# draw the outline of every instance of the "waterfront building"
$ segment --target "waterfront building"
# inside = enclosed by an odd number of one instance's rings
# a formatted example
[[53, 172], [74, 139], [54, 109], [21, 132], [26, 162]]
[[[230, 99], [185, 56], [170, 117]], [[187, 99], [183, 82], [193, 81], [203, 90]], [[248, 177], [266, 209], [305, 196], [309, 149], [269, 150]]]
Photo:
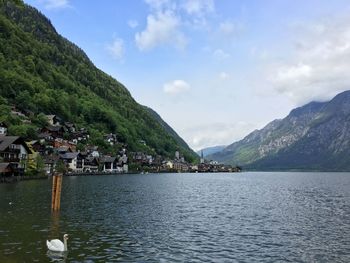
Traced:
[[0, 136], [0, 156], [2, 160], [2, 162], [7, 163], [11, 163], [13, 168], [22, 169], [18, 172], [23, 173], [25, 168], [27, 164], [28, 156], [31, 152], [31, 151], [28, 146], [22, 138], [18, 136], [2, 136], [4, 135]]

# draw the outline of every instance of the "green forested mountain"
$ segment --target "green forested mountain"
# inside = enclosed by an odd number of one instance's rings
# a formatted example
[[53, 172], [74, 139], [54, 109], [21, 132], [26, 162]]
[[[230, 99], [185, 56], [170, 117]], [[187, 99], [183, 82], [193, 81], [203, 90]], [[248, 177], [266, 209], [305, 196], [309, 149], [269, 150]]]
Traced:
[[[30, 139], [35, 137], [35, 129], [42, 123], [39, 113], [59, 115], [64, 121], [74, 122], [79, 127], [89, 128], [92, 143], [101, 144], [104, 133], [116, 133], [119, 141], [127, 143], [130, 150], [137, 150], [165, 156], [173, 156], [176, 149], [184, 154], [187, 160], [191, 161], [197, 158], [195, 154], [179, 136], [169, 127], [164, 125], [164, 121], [134, 100], [126, 88], [120, 83], [94, 66], [84, 52], [77, 46], [58, 34], [49, 20], [36, 9], [25, 4], [21, 1], [0, 0], [0, 121], [4, 121], [9, 127], [10, 133], [24, 136]], [[31, 122], [23, 123], [17, 118], [9, 114], [11, 105], [20, 110], [31, 113]]]
[[304, 106], [292, 110], [288, 116], [283, 119], [275, 120], [271, 122], [261, 130], [257, 130], [251, 133], [242, 140], [234, 143], [228, 146], [220, 152], [214, 154], [208, 157], [223, 162], [239, 165], [243, 165], [245, 168], [259, 170], [311, 170], [334, 171], [350, 171], [350, 90], [339, 94], [328, 102], [312, 102]]

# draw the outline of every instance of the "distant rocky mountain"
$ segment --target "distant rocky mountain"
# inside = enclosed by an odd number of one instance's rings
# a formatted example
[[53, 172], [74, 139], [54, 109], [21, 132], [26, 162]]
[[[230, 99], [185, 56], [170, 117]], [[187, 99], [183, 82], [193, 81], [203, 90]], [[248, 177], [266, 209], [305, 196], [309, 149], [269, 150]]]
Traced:
[[264, 170], [311, 170], [334, 171], [350, 171], [350, 90], [339, 94], [328, 102], [312, 102], [304, 106], [292, 110], [288, 116], [283, 119], [274, 120], [260, 130], [255, 130], [243, 139], [228, 146], [221, 151], [207, 157], [222, 162], [237, 165], [241, 165], [247, 169]]
[[223, 150], [226, 146], [222, 145], [223, 146], [216, 146], [204, 148], [198, 151], [197, 152], [197, 153], [200, 157], [203, 151], [203, 157], [207, 157], [208, 156], [214, 154]]

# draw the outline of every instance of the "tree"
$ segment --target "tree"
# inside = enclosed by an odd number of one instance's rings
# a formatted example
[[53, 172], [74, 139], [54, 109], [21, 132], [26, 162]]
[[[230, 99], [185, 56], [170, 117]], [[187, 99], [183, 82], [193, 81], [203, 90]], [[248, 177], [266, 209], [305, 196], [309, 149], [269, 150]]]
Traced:
[[55, 171], [62, 174], [66, 173], [67, 169], [66, 164], [65, 165], [64, 161], [60, 160], [56, 163], [56, 166]]
[[45, 163], [43, 158], [39, 153], [36, 158], [36, 167], [37, 173], [43, 175], [45, 171], [44, 168], [45, 170]]

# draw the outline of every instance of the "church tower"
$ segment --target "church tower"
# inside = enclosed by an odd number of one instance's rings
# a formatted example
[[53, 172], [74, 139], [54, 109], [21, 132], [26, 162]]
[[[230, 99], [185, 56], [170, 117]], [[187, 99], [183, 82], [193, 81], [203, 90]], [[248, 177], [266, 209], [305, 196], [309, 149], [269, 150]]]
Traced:
[[203, 150], [201, 150], [201, 154], [200, 163], [203, 164], [204, 163]]

